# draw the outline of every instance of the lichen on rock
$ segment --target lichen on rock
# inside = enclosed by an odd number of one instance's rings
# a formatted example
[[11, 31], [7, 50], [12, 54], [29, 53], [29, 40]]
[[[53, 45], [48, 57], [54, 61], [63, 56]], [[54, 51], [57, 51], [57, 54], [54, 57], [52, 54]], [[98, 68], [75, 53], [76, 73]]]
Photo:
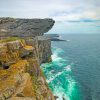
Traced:
[[[50, 61], [51, 53], [51, 41], [42, 36], [38, 36], [46, 32], [53, 26], [54, 22], [53, 20], [49, 19], [33, 19], [35, 20], [30, 19], [26, 20], [27, 19], [22, 19], [4, 18], [0, 18], [0, 27], [2, 32], [0, 33], [5, 33], [5, 37], [2, 37], [0, 41], [0, 100], [55, 100], [54, 96], [53, 95], [46, 82], [45, 76], [40, 68], [40, 64], [45, 62]], [[30, 29], [31, 31], [26, 31], [26, 35], [31, 33], [31, 35], [34, 34], [34, 37], [6, 37], [9, 32], [11, 32], [11, 35], [18, 33], [17, 35], [20, 36], [26, 29]], [[34, 30], [35, 30], [36, 34], [32, 31]], [[33, 30], [32, 28], [33, 26]], [[8, 33], [7, 31], [8, 29]]]
[[0, 34], [1, 32], [0, 36], [6, 36], [4, 35], [9, 36], [26, 36], [24, 37], [29, 36], [40, 36], [47, 32], [51, 29], [54, 24], [54, 20], [50, 19], [20, 19], [16, 18], [18, 19], [10, 18], [6, 17], [8, 18], [0, 18]]

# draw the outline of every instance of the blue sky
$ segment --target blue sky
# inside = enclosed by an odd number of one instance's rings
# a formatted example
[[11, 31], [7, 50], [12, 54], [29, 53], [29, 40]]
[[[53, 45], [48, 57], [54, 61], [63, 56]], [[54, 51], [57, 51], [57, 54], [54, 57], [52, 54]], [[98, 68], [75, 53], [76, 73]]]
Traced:
[[56, 21], [55, 25], [49, 33], [83, 33], [83, 34], [87, 33], [91, 33], [91, 34], [95, 33], [100, 33], [100, 1], [98, 0], [0, 0], [0, 17], [8, 17], [29, 18], [52, 18]]

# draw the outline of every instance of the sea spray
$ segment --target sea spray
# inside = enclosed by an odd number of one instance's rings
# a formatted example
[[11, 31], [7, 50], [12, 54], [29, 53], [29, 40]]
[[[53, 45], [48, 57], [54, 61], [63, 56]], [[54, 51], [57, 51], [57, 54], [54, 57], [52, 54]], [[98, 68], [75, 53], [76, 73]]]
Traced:
[[44, 64], [41, 65], [41, 67], [43, 70], [47, 79], [47, 81], [49, 85], [49, 86], [53, 92], [55, 96], [59, 97], [56, 99], [59, 100], [63, 100], [64, 97], [65, 99], [66, 100], [81, 100], [80, 97], [80, 92], [78, 84], [74, 79], [74, 77], [72, 73], [71, 67], [74, 67], [74, 64], [72, 63], [68, 63], [70, 62], [66, 59], [64, 59], [63, 60], [62, 55], [64, 55], [64, 51], [60, 48], [54, 47], [52, 47], [52, 53], [53, 51], [52, 58], [52, 62]]

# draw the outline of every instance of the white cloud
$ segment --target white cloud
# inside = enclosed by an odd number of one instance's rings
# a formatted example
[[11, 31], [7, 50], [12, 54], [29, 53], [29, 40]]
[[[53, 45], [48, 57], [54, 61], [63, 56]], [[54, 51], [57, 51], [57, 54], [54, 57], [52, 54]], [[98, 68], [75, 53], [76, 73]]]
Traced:
[[[55, 28], [57, 32], [57, 29], [60, 29], [59, 31], [61, 30], [66, 31], [66, 26], [68, 26], [70, 24], [69, 30], [71, 30], [70, 28], [72, 25], [73, 29], [73, 33], [74, 31], [78, 31], [80, 27], [80, 32], [83, 27], [82, 24], [68, 23], [66, 22], [69, 21], [73, 20], [75, 21], [87, 18], [88, 20], [89, 18], [92, 19], [96, 20], [100, 19], [100, 1], [98, 0], [0, 0], [0, 16], [4, 17], [8, 16], [10, 17], [31, 18], [43, 18], [48, 17], [52, 18], [58, 22], [63, 22], [58, 24], [63, 24], [61, 29], [61, 27], [62, 26], [57, 25], [57, 28], [55, 23]], [[85, 27], [84, 25], [84, 28], [88, 27], [91, 28], [89, 25], [91, 24], [89, 24]]]
[[[69, 0], [71, 1], [63, 0], [9, 0], [7, 3], [7, 0], [0, 0], [0, 10], [1, 14], [0, 15], [4, 14], [5, 15], [7, 16], [8, 14], [10, 15], [11, 13], [11, 16], [16, 15], [22, 17], [20, 16], [26, 15], [26, 17], [52, 17], [56, 18], [55, 14], [58, 14], [57, 19], [59, 18], [63, 18], [61, 20], [65, 19], [67, 20], [66, 18], [70, 19], [70, 18], [74, 19], [79, 17], [86, 16], [86, 17], [88, 16], [93, 18], [94, 16], [94, 18], [99, 17], [99, 16], [100, 15], [95, 13], [99, 13], [100, 9], [100, 7], [96, 6], [97, 2], [99, 5], [99, 0], [96, 0], [94, 3], [94, 0]], [[82, 12], [76, 13], [78, 11], [80, 10], [80, 12], [82, 8]], [[64, 14], [61, 13], [64, 12]], [[99, 8], [99, 12], [98, 10]], [[76, 12], [75, 11], [76, 9]]]
[[[73, 20], [77, 20], [83, 17], [95, 18], [99, 18], [99, 14], [96, 13], [98, 12], [96, 7], [92, 5], [94, 4], [93, 0], [89, 0], [88, 2], [85, 0], [71, 0], [70, 2], [65, 0], [9, 0], [9, 2], [6, 1], [8, 0], [0, 0], [0, 15], [3, 16], [8, 16], [25, 17], [37, 17], [41, 18], [42, 16], [42, 18], [47, 17], [52, 17], [56, 20], [58, 21], [71, 20], [71, 19]], [[78, 11], [80, 10], [80, 11], [78, 14], [77, 11]], [[86, 5], [88, 4], [90, 3], [90, 5]], [[92, 10], [89, 8], [93, 8]], [[82, 8], [82, 13], [81, 11]], [[99, 7], [98, 9], [100, 9]]]
[[93, 11], [83, 11], [85, 12], [78, 13], [74, 13], [66, 14], [62, 14], [58, 16], [54, 16], [53, 18], [57, 21], [67, 21], [74, 20], [76, 21], [86, 18], [90, 19], [89, 18], [91, 19], [98, 20], [100, 17], [97, 18], [97, 13]]

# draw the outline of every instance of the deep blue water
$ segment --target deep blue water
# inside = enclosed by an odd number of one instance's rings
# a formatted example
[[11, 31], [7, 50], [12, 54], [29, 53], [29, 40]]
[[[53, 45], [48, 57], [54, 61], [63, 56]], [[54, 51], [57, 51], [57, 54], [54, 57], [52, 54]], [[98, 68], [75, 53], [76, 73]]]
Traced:
[[62, 41], [52, 42], [52, 53], [53, 51], [52, 57], [53, 61], [51, 63], [43, 64], [42, 67], [47, 79], [47, 81], [50, 87], [54, 94], [55, 96], [56, 94], [59, 98], [56, 100], [64, 100], [62, 99], [63, 97], [67, 100], [100, 100], [100, 35], [98, 34], [76, 34], [75, 35], [71, 34], [69, 35], [61, 35], [61, 38], [70, 41]]

